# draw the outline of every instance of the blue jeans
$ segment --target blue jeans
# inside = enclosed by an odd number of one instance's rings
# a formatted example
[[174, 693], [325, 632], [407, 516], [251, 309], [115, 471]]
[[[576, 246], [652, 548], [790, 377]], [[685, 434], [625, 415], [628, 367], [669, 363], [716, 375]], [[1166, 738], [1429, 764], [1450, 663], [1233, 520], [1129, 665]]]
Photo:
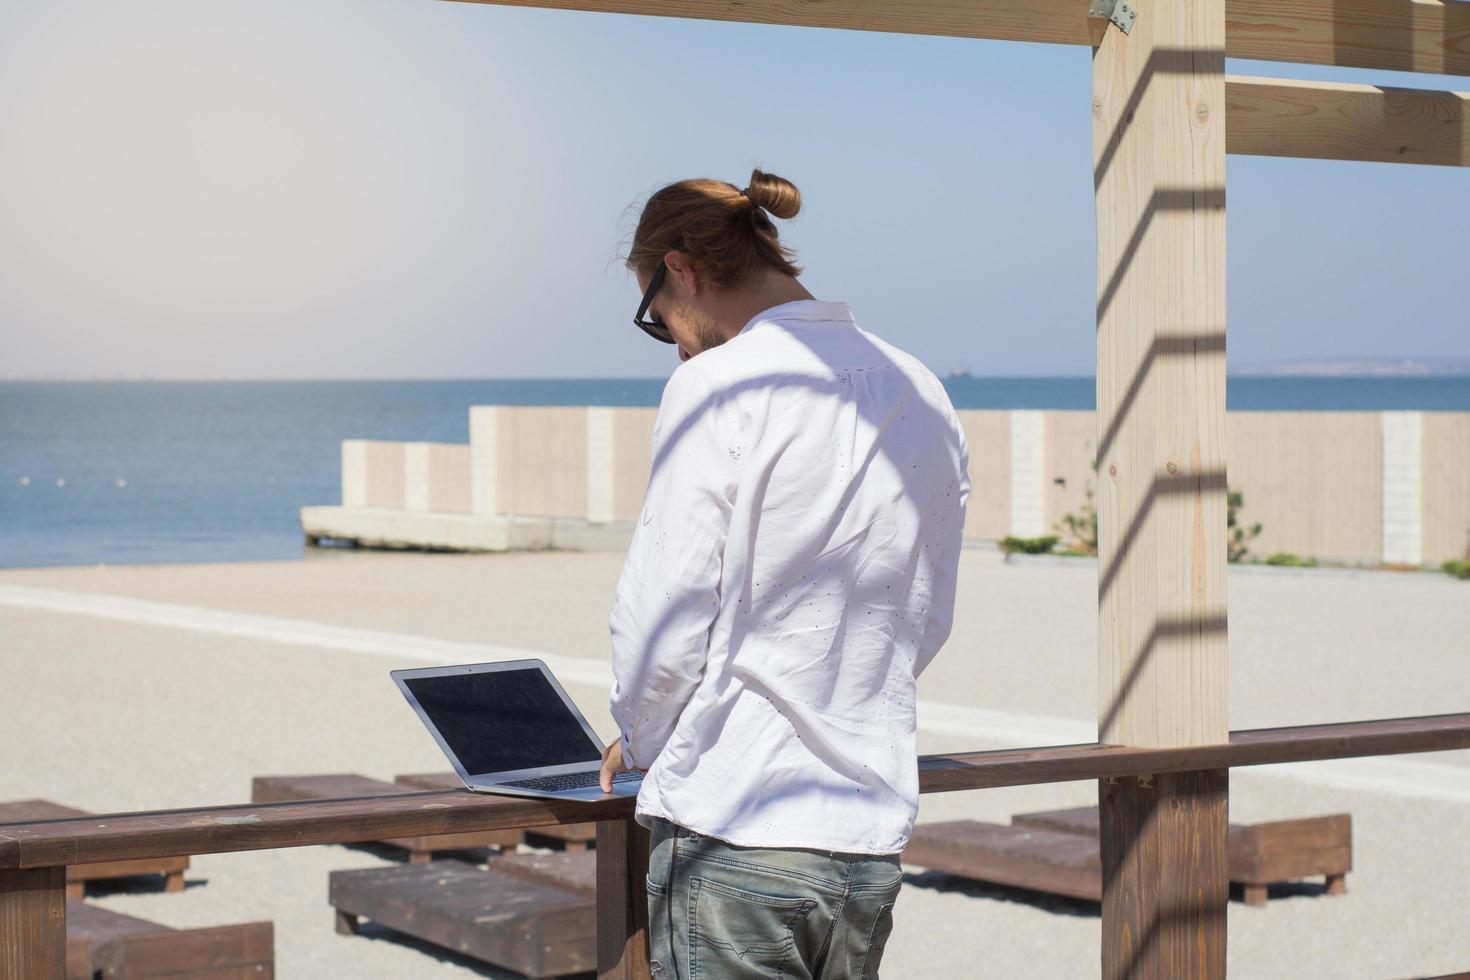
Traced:
[[650, 966], [654, 980], [741, 980], [745, 978], [810, 980], [875, 980], [892, 923], [892, 912], [902, 881], [899, 856], [802, 849], [741, 847], [697, 833], [662, 818], [652, 818], [648, 879]]

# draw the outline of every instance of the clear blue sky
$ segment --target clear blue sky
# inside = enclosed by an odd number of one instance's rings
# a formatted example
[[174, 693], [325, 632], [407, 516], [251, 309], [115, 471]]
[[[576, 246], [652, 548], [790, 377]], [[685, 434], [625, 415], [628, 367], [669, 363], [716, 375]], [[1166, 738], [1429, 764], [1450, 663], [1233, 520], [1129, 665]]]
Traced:
[[[429, 0], [0, 0], [0, 375], [56, 373], [210, 377], [481, 377], [667, 375], [675, 360], [629, 324], [637, 289], [617, 258], [644, 196], [671, 179], [706, 175], [742, 184], [755, 164], [796, 181], [805, 210], [782, 233], [798, 249], [814, 294], [851, 303], [861, 323], [944, 371], [965, 367], [977, 374], [1090, 374], [1093, 366], [1094, 297], [1089, 60], [1087, 49], [520, 9]], [[1229, 360], [1232, 365], [1309, 357], [1470, 356], [1464, 274], [1470, 230], [1470, 170], [1234, 157], [1229, 159]], [[1465, 89], [1470, 79], [1231, 62], [1230, 72]]]

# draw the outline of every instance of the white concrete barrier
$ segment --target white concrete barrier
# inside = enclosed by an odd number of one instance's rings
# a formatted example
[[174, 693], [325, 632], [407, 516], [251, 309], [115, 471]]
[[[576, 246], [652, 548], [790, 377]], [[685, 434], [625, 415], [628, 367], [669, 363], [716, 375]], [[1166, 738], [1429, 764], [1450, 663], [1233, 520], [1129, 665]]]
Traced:
[[[1263, 523], [1262, 535], [1249, 543], [1254, 557], [1281, 551], [1340, 562], [1416, 564], [1460, 556], [1470, 545], [1470, 413], [1366, 412], [1232, 412], [1229, 416], [1229, 486], [1244, 493], [1241, 524]], [[342, 443], [342, 504], [345, 509], [403, 510], [408, 513], [555, 518], [610, 527], [636, 518], [647, 483], [654, 410], [648, 408], [477, 406], [470, 409], [470, 445], [349, 440]], [[1061, 518], [1080, 511], [1096, 478], [1091, 465], [1097, 439], [1091, 412], [959, 411], [970, 445], [972, 491], [965, 535], [972, 538], [1067, 536]]]

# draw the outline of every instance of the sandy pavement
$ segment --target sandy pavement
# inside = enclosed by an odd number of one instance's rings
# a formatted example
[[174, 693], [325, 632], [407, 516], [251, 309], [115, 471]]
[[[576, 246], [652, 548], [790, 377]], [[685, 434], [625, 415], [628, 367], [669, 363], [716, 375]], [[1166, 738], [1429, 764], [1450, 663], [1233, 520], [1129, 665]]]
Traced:
[[[567, 687], [602, 734], [611, 735], [605, 687], [593, 682], [608, 663], [606, 622], [621, 555], [548, 553], [477, 556], [325, 552], [297, 562], [0, 571], [0, 799], [43, 797], [101, 812], [243, 802], [256, 774], [355, 771], [381, 778], [446, 765], [385, 674], [416, 656], [495, 645], [572, 658], [577, 679]], [[1439, 753], [1336, 770], [1328, 764], [1232, 773], [1231, 818], [1244, 821], [1347, 810], [1354, 816], [1355, 867], [1346, 897], [1326, 898], [1311, 884], [1284, 890], [1263, 910], [1230, 904], [1231, 977], [1409, 977], [1470, 969], [1470, 922], [1460, 898], [1470, 859], [1470, 753]], [[1239, 569], [1229, 577], [1232, 728], [1465, 711], [1470, 692], [1470, 587], [1441, 576], [1370, 573], [1261, 574]], [[977, 749], [1084, 730], [1095, 714], [1095, 567], [1085, 562], [1006, 565], [990, 550], [964, 552], [954, 635], [920, 683], [922, 752]], [[177, 927], [269, 918], [276, 922], [278, 972], [283, 978], [500, 976], [476, 964], [371, 930], [355, 939], [335, 935], [325, 893], [328, 870], [383, 864], [372, 850], [331, 846], [196, 857], [185, 896], [110, 889], [93, 900]], [[1099, 932], [1096, 906], [959, 882], [914, 868], [899, 902], [884, 973], [889, 977], [1096, 977]], [[1016, 811], [1091, 802], [1092, 784], [1073, 784], [925, 796], [920, 819], [1004, 819]]]

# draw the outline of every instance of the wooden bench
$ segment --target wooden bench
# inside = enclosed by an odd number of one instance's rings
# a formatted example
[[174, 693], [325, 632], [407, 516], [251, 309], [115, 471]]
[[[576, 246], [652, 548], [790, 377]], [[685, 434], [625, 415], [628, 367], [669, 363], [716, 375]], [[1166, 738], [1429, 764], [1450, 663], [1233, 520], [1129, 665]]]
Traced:
[[[566, 850], [586, 849], [596, 842], [596, 823], [579, 823], [539, 827], [525, 831], [528, 843], [538, 844], [556, 842]], [[394, 781], [398, 784], [420, 790], [463, 789], [463, 782], [457, 773], [433, 773], [407, 774], [397, 776]]]
[[[596, 852], [575, 852], [548, 855], [505, 855], [489, 859], [489, 871], [458, 860], [437, 860], [424, 864], [338, 871], [329, 874], [329, 900], [335, 911], [337, 932], [348, 935], [357, 934], [360, 918], [367, 918], [381, 926], [530, 977], [543, 978], [597, 969]], [[525, 857], [539, 858], [510, 872], [510, 866]]]
[[[968, 820], [918, 824], [902, 857], [903, 861], [958, 876], [1093, 901], [1102, 898], [1102, 876], [1098, 813], [1096, 806], [1017, 815], [1010, 826]], [[1230, 881], [1242, 884], [1244, 902], [1255, 907], [1267, 903], [1267, 885], [1320, 874], [1325, 876], [1328, 895], [1345, 893], [1345, 876], [1351, 867], [1351, 820], [1347, 813], [1250, 825], [1230, 825], [1228, 839]]]
[[[599, 821], [596, 858], [598, 869], [599, 969], [605, 977], [647, 977], [646, 895], [643, 886], [648, 863], [648, 833], [633, 821], [636, 799], [627, 796], [594, 801], [514, 797], [443, 790], [369, 797], [144, 811], [6, 825], [0, 831], [0, 935], [14, 938], [0, 945], [0, 980], [26, 980], [64, 975], [66, 866], [75, 864], [358, 842], [422, 835], [432, 836]], [[923, 794], [1083, 780], [1089, 781], [1203, 772], [1249, 766], [1470, 748], [1470, 713], [1232, 732], [1226, 742], [1201, 746], [1158, 748], [1093, 743], [929, 755], [919, 758], [919, 790]]]
[[[409, 786], [391, 783], [355, 774], [259, 776], [252, 781], [252, 803], [272, 803], [356, 797], [400, 796], [420, 792]], [[521, 830], [489, 830], [437, 835], [427, 835], [385, 839], [377, 843], [407, 850], [410, 863], [425, 863], [431, 860], [433, 852], [487, 847], [512, 848], [524, 838]]]
[[[1346, 874], [1352, 869], [1351, 814], [1340, 814], [1249, 824], [1230, 824], [1228, 830], [1229, 879], [1243, 886], [1243, 898], [1247, 905], [1258, 906], [1266, 904], [1268, 885], [1322, 874], [1328, 896], [1346, 893]], [[1097, 839], [1101, 820], [1097, 807], [1085, 807], [1014, 815], [1012, 826], [1058, 831]]]
[[[182, 892], [185, 886], [184, 873], [189, 866], [189, 858], [185, 856], [119, 860], [92, 863], [69, 865], [66, 872], [66, 897], [79, 899], [84, 896], [86, 883], [90, 881], [157, 875], [163, 876], [165, 892]], [[0, 803], [0, 825], [88, 816], [86, 811], [42, 799], [29, 799]]]
[[274, 975], [273, 924], [262, 922], [179, 930], [75, 900], [66, 903], [67, 920], [65, 973], [68, 980], [91, 980], [100, 973], [102, 980], [245, 980], [270, 980]]
[[546, 853], [505, 854], [493, 859], [488, 866], [493, 870], [583, 895], [591, 900], [596, 898], [596, 854], [588, 850]]

